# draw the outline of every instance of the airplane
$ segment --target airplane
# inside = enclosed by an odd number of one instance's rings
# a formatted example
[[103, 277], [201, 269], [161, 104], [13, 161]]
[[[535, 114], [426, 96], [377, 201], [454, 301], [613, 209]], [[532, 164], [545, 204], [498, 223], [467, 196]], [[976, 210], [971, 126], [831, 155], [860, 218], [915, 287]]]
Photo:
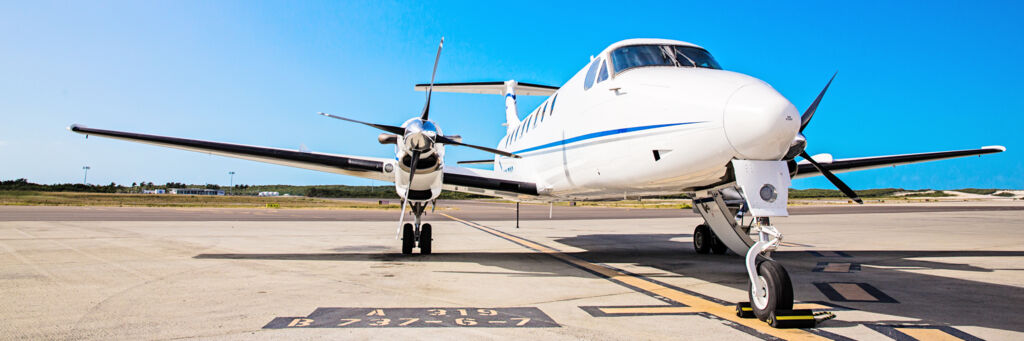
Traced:
[[[326, 113], [319, 114], [384, 130], [378, 137], [379, 144], [394, 144], [394, 158], [356, 156], [281, 149], [90, 128], [76, 124], [69, 127], [72, 132], [391, 182], [402, 201], [399, 223], [403, 254], [432, 252], [432, 227], [420, 219], [425, 210], [445, 190], [509, 198], [516, 201], [573, 201], [683, 194], [688, 194], [704, 222], [694, 228], [693, 245], [698, 254], [733, 252], [744, 257], [750, 285], [748, 292], [754, 315], [762, 321], [774, 319], [773, 313], [793, 308], [793, 289], [786, 270], [770, 257], [783, 238], [770, 219], [785, 216], [791, 179], [823, 175], [852, 200], [862, 204], [858, 194], [833, 174], [838, 173], [1000, 152], [1007, 150], [1001, 146], [939, 152], [837, 159], [828, 154], [808, 155], [805, 131], [834, 78], [835, 74], [803, 113], [769, 84], [753, 77], [723, 69], [706, 49], [687, 42], [663, 39], [629, 39], [610, 44], [560, 87], [509, 81], [458, 83], [434, 83], [443, 44], [443, 37], [437, 51], [430, 83], [414, 85], [415, 90], [425, 91], [426, 99], [422, 111], [399, 126], [367, 122]], [[506, 135], [492, 148], [464, 143], [459, 135], [445, 135], [429, 114], [433, 91], [504, 95]], [[491, 170], [444, 164], [446, 146], [466, 146], [494, 154], [494, 159], [458, 162], [462, 164], [493, 163]], [[548, 96], [524, 119], [518, 115], [517, 96]], [[413, 223], [404, 223], [407, 209], [414, 215]]]

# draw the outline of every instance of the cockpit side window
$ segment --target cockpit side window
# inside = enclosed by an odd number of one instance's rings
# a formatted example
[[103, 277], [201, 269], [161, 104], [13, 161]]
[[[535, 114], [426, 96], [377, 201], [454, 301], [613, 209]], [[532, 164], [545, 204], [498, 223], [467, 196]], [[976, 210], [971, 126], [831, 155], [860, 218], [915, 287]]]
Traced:
[[595, 78], [598, 68], [599, 64], [601, 64], [601, 59], [599, 58], [593, 61], [588, 70], [585, 78], [584, 85], [584, 90], [588, 90], [593, 86]]
[[605, 80], [609, 77], [607, 69], [607, 64], [605, 63], [601, 63], [601, 67], [599, 72], [598, 75], [597, 82], [599, 83]]

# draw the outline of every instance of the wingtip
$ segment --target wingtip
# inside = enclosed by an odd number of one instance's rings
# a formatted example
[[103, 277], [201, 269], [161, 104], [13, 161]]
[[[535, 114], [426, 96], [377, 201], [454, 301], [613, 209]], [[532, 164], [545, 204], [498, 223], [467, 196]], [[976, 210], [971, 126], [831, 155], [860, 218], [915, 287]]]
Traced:
[[72, 124], [66, 128], [68, 129], [68, 130], [73, 132], [77, 132], [81, 129], [79, 128], [85, 127], [78, 124]]
[[980, 149], [993, 149], [1001, 151], [999, 152], [1004, 152], [1007, 150], [1006, 147], [999, 145], [994, 145], [990, 146], [984, 146]]

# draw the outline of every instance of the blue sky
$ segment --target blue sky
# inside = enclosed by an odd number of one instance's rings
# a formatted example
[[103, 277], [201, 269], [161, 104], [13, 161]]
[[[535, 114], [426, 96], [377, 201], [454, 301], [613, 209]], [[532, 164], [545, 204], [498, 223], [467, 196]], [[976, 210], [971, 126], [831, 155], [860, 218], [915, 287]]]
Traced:
[[[90, 165], [89, 183], [148, 181], [228, 184], [228, 171], [236, 171], [235, 184], [370, 184], [368, 180], [99, 138], [85, 139], [64, 129], [73, 122], [93, 127], [296, 149], [303, 145], [314, 151], [388, 157], [392, 149], [376, 143], [376, 130], [314, 115], [321, 111], [387, 124], [399, 124], [422, 109], [423, 93], [413, 91], [411, 85], [428, 80], [438, 38], [447, 37], [437, 76], [439, 82], [507, 80], [560, 85], [607, 45], [626, 38], [651, 37], [685, 40], [707, 47], [724, 67], [768, 81], [803, 111], [835, 70], [840, 73], [806, 132], [811, 154], [830, 152], [837, 158], [972, 148], [1000, 143], [1010, 149], [1006, 153], [839, 175], [854, 188], [898, 187], [911, 188], [1024, 188], [1023, 84], [1024, 27], [1021, 2], [723, 2], [589, 2], [570, 4], [543, 2], [243, 2], [31, 2], [0, 2], [0, 179], [26, 178], [40, 183], [81, 182], [83, 165]], [[503, 99], [495, 95], [437, 94], [431, 116], [449, 134], [461, 134], [470, 143], [494, 145], [503, 133]], [[447, 162], [490, 157], [472, 149], [449, 148]], [[822, 177], [795, 181], [797, 188], [832, 188]], [[521, 112], [541, 99], [521, 97]]]

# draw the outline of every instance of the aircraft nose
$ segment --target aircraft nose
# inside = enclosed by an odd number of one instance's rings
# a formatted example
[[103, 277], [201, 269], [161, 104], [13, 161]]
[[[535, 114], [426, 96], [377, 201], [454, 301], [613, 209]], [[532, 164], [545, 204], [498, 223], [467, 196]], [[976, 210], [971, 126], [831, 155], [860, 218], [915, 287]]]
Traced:
[[755, 83], [742, 86], [732, 94], [724, 109], [723, 126], [727, 138], [740, 158], [755, 160], [777, 160], [783, 157], [800, 128], [800, 116], [793, 104], [771, 87], [763, 83]]

